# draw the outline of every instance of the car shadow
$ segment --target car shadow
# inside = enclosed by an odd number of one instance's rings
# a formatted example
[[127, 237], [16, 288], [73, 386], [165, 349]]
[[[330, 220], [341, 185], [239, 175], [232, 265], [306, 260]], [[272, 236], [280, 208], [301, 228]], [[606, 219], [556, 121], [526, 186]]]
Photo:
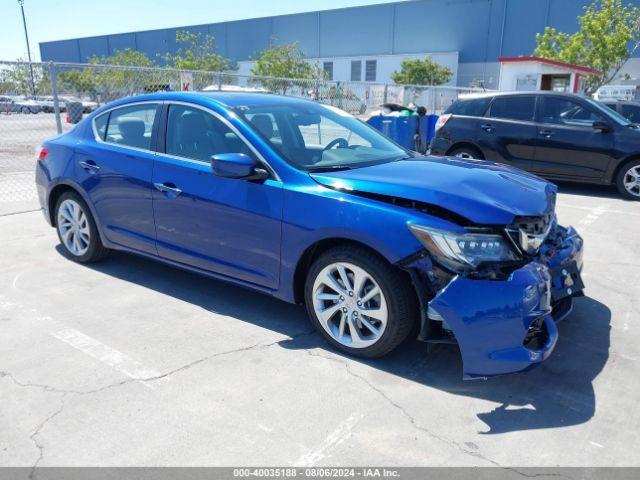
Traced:
[[[192, 304], [214, 313], [227, 316], [283, 334], [292, 338], [279, 342], [280, 347], [291, 349], [323, 348], [336, 354], [422, 385], [454, 394], [496, 402], [498, 406], [488, 411], [479, 411], [475, 414], [488, 427], [480, 434], [497, 434], [515, 431], [562, 427], [584, 423], [594, 415], [596, 404], [593, 381], [603, 369], [609, 356], [611, 312], [608, 307], [594, 299], [586, 297], [576, 299], [573, 313], [559, 325], [560, 339], [552, 356], [539, 367], [525, 373], [471, 381], [462, 381], [462, 365], [458, 349], [453, 345], [438, 345], [430, 348], [424, 343], [409, 339], [392, 354], [380, 359], [366, 360], [350, 357], [334, 350], [317, 334], [313, 333], [304, 308], [283, 302], [272, 297], [224, 282], [174, 268], [145, 258], [114, 251], [105, 261], [86, 266], [125, 281], [134, 283]], [[62, 247], [58, 246], [58, 252], [64, 256]]]
[[585, 196], [616, 199], [623, 199], [622, 195], [618, 192], [617, 188], [613, 185], [582, 184], [580, 183], [553, 181], [558, 187], [559, 193], [564, 194], [580, 196]]

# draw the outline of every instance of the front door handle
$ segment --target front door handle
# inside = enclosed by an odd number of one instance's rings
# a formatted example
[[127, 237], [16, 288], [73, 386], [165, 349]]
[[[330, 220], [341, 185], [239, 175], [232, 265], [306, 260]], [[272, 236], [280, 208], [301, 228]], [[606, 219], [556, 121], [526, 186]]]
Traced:
[[548, 138], [552, 137], [554, 134], [554, 132], [550, 130], [540, 130], [539, 133], [542, 136]]
[[100, 169], [101, 168], [92, 161], [80, 161], [79, 163], [80, 167], [92, 173], [97, 173]]
[[480, 126], [484, 131], [488, 132], [492, 132], [494, 130], [494, 126], [491, 124], [484, 124]]
[[164, 183], [154, 183], [154, 187], [160, 191], [164, 193], [168, 193], [173, 195], [177, 197], [178, 196], [182, 193], [182, 189], [177, 188], [174, 184], [166, 182]]

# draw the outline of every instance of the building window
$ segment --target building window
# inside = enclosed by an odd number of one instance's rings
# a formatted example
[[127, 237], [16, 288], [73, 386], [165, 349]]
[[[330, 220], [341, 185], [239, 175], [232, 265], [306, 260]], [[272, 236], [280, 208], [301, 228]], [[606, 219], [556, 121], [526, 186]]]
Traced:
[[362, 79], [362, 61], [358, 60], [356, 61], [351, 61], [351, 81], [361, 81]]
[[333, 62], [324, 62], [323, 65], [323, 69], [325, 73], [327, 81], [328, 80], [333, 80]]
[[366, 63], [365, 77], [365, 81], [376, 81], [377, 61], [375, 60], [367, 60]]

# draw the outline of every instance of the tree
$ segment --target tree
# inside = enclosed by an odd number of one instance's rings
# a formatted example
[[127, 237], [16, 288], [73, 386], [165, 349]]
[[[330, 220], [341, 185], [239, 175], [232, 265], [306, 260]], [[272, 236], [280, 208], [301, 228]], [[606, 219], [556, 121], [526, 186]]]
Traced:
[[546, 27], [543, 33], [536, 35], [536, 47], [534, 55], [545, 58], [588, 67], [604, 73], [599, 77], [595, 76], [587, 78], [586, 93], [593, 93], [601, 86], [610, 82], [617, 76], [624, 65], [640, 46], [640, 9], [630, 4], [623, 4], [622, 0], [595, 0], [592, 4], [584, 8], [584, 14], [578, 18], [579, 30], [573, 34], [562, 33], [551, 27]]
[[304, 54], [300, 48], [298, 43], [293, 43], [277, 46], [272, 44], [269, 48], [261, 51], [252, 68], [252, 75], [267, 77], [275, 77], [270, 79], [265, 78], [259, 79], [259, 83], [269, 90], [279, 92], [285, 94], [287, 90], [293, 83], [284, 79], [296, 79], [303, 80], [303, 82], [294, 82], [303, 88], [311, 86], [313, 80], [325, 78], [325, 73], [317, 64], [313, 64], [305, 60]]
[[123, 50], [115, 50], [112, 56], [101, 56], [103, 57], [94, 56], [89, 59], [89, 63], [96, 64], [141, 67], [154, 67], [155, 65], [154, 61], [149, 58], [146, 53], [127, 48]]
[[[5, 69], [0, 70], [0, 91], [5, 92], [29, 96], [33, 94], [40, 95], [44, 95], [49, 93], [51, 89], [51, 85], [49, 75], [45, 68], [39, 65], [33, 65], [31, 70], [28, 62], [23, 59], [17, 59], [15, 64], [9, 66]], [[34, 84], [32, 87], [32, 77]], [[33, 71], [33, 77], [30, 75]]]
[[73, 70], [61, 71], [58, 76], [59, 89], [63, 92], [68, 92], [82, 96], [88, 95], [94, 97], [97, 91], [97, 80], [93, 69], [71, 69]]
[[396, 84], [415, 85], [441, 85], [449, 82], [453, 74], [450, 68], [446, 66], [442, 66], [434, 62], [429, 57], [422, 60], [418, 59], [411, 59], [403, 60], [401, 64], [401, 71], [397, 71], [392, 74], [392, 79]]
[[127, 48], [123, 50], [115, 50], [113, 55], [100, 57], [94, 56], [89, 59], [89, 64], [114, 66], [113, 68], [105, 67], [88, 68], [81, 71], [79, 81], [85, 81], [87, 86], [94, 82], [94, 91], [102, 102], [107, 102], [125, 96], [134, 95], [144, 92], [146, 85], [157, 83], [162, 75], [156, 71], [143, 69], [155, 67], [155, 62], [145, 53]]
[[215, 38], [209, 34], [195, 33], [184, 30], [179, 30], [176, 34], [176, 43], [181, 46], [175, 54], [165, 54], [164, 59], [168, 65], [181, 70], [197, 70], [219, 72], [227, 71], [231, 69], [231, 64], [229, 60], [220, 55], [215, 53]]

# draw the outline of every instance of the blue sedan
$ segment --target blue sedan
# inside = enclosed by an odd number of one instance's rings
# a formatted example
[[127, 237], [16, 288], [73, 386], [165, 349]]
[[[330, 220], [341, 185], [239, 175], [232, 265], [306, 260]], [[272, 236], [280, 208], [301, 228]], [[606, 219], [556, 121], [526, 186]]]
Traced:
[[556, 324], [570, 313], [574, 297], [582, 295], [582, 238], [572, 229], [558, 225], [555, 214], [556, 187], [540, 178], [508, 166], [470, 159], [423, 157], [406, 150], [352, 116], [332, 106], [267, 94], [217, 92], [213, 93], [162, 93], [124, 99], [93, 112], [71, 131], [44, 142], [38, 153], [36, 181], [46, 220], [55, 228], [68, 258], [81, 263], [100, 261], [112, 250], [127, 251], [264, 292], [286, 301], [305, 304], [312, 322], [332, 346], [354, 356], [378, 357], [389, 353], [411, 335], [427, 342], [459, 344], [465, 379], [527, 370], [550, 356], [558, 338]]

